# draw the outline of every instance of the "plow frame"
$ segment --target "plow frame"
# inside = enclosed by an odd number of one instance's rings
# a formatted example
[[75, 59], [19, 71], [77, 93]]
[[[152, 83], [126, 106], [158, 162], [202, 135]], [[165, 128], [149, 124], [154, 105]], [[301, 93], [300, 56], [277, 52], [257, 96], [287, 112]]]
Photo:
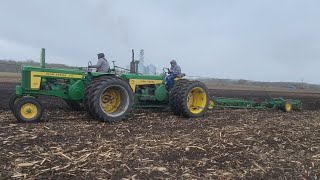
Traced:
[[[211, 100], [211, 104], [210, 109], [216, 108], [220, 108], [241, 109], [278, 109], [286, 111], [291, 111], [291, 109], [296, 110], [301, 110], [302, 108], [302, 102], [299, 100], [295, 100], [280, 98], [273, 98], [260, 102], [252, 100], [247, 100], [239, 98], [234, 98], [216, 97], [212, 97]], [[292, 107], [286, 110], [286, 106], [288, 106], [288, 104]]]

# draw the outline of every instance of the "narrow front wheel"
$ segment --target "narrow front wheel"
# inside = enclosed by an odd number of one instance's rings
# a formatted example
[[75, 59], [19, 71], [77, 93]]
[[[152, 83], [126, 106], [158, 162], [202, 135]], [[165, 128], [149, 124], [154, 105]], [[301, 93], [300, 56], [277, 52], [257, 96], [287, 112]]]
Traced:
[[24, 97], [20, 99], [15, 106], [15, 110], [14, 112], [16, 117], [19, 122], [30, 123], [34, 122], [38, 122], [40, 121], [43, 114], [43, 109], [42, 105], [36, 98], [30, 97]]

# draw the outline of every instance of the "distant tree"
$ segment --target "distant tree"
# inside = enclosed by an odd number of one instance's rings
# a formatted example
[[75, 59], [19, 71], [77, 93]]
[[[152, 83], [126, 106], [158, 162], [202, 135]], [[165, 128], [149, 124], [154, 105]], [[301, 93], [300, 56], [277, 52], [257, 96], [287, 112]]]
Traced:
[[248, 81], [243, 79], [239, 79], [241, 80], [238, 80], [238, 84], [240, 85], [244, 85], [248, 84]]

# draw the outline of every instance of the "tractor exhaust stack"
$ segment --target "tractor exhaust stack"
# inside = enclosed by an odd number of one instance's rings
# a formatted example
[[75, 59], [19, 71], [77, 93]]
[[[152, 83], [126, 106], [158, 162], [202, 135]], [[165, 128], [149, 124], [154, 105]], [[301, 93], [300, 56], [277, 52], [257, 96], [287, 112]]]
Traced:
[[136, 67], [135, 66], [134, 55], [134, 51], [132, 48], [132, 61], [130, 63], [130, 73], [134, 74], [135, 72]]
[[41, 53], [41, 57], [40, 55], [41, 61], [40, 66], [42, 67], [40, 68], [45, 68], [45, 48], [42, 48]]

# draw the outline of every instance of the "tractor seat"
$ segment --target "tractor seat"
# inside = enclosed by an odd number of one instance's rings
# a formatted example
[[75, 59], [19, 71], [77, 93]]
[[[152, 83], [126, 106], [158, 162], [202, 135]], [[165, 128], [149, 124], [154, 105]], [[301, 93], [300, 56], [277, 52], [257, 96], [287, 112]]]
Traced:
[[185, 76], [187, 75], [185, 73], [181, 73], [181, 74], [177, 76], [178, 77], [174, 79], [177, 80], [178, 80], [184, 77]]
[[177, 78], [181, 78], [187, 75], [185, 73], [181, 73], [181, 74], [177, 76]]

